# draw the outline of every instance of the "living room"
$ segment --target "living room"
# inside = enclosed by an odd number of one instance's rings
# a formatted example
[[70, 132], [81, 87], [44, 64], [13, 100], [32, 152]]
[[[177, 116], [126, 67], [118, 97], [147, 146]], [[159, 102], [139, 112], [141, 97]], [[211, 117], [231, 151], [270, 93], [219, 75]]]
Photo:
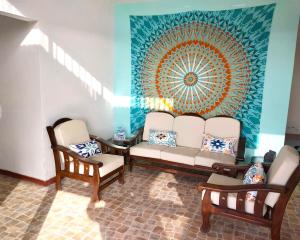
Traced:
[[[1, 74], [0, 101], [0, 235], [2, 239], [297, 239], [300, 234], [300, 205], [299, 172], [300, 120], [299, 94], [300, 80], [300, 36], [299, 26], [300, 4], [298, 0], [210, 0], [146, 0], [59, 0], [0, 0], [0, 68]], [[251, 182], [244, 175], [248, 176], [253, 168], [259, 176], [252, 173]], [[252, 200], [246, 199], [256, 190]], [[272, 180], [280, 175], [280, 181]], [[270, 203], [272, 196], [277, 200]]]

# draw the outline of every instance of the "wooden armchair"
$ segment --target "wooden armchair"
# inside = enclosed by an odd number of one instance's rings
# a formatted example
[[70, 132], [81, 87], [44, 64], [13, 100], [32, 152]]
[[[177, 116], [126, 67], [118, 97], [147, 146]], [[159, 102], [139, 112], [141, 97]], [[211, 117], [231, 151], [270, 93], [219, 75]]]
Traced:
[[[211, 175], [207, 183], [202, 183], [198, 186], [198, 190], [202, 192], [202, 213], [203, 221], [201, 229], [202, 232], [208, 232], [210, 228], [210, 223], [209, 221], [211, 214], [219, 214], [267, 227], [271, 228], [271, 236], [273, 240], [279, 240], [281, 226], [285, 209], [291, 195], [300, 179], [299, 153], [293, 148], [285, 145], [280, 151], [274, 162], [270, 165], [263, 165], [267, 174], [267, 184], [243, 184], [241, 179], [233, 178], [240, 172], [245, 173], [250, 166], [229, 166], [221, 164], [216, 164], [212, 167], [217, 171]], [[251, 201], [246, 199], [246, 195], [248, 191], [257, 191], [256, 201]], [[222, 174], [230, 175], [229, 176], [221, 175]]]
[[[61, 179], [64, 177], [75, 179], [90, 183], [93, 187], [93, 191], [91, 201], [96, 201], [100, 200], [100, 191], [102, 190], [110, 184], [117, 180], [121, 183], [124, 183], [124, 156], [129, 151], [128, 148], [118, 146], [110, 143], [98, 137], [89, 134], [85, 123], [80, 120], [73, 120], [69, 118], [63, 118], [56, 121], [52, 126], [48, 126], [47, 130], [50, 140], [54, 156], [56, 171], [56, 186], [57, 190], [61, 190]], [[102, 153], [89, 158], [84, 158], [79, 155], [68, 148], [70, 144], [76, 144], [85, 142], [90, 140], [95, 139], [101, 146]]]

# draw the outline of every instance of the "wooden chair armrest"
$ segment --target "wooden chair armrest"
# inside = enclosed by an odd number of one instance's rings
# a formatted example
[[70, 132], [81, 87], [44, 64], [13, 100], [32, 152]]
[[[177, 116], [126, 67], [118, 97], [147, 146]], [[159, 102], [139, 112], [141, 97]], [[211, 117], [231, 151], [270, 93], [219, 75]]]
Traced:
[[278, 185], [266, 184], [251, 184], [233, 185], [229, 185], [231, 186], [225, 185], [221, 185], [206, 183], [200, 183], [198, 186], [198, 190], [201, 191], [206, 190], [220, 192], [235, 193], [252, 191], [265, 192], [270, 192], [285, 193], [286, 191], [286, 187]]
[[84, 158], [82, 157], [78, 154], [65, 147], [60, 145], [55, 145], [57, 146], [52, 146], [52, 149], [55, 150], [60, 151], [68, 155], [74, 159], [75, 159], [81, 162], [86, 163], [93, 165], [95, 165], [99, 167], [102, 167], [104, 163], [96, 161], [88, 158]]
[[232, 177], [236, 177], [239, 172], [243, 172], [243, 173], [247, 171], [251, 165], [250, 164], [240, 165], [234, 165], [219, 163], [215, 163], [212, 165], [212, 169], [213, 169], [215, 173], [223, 175], [231, 176]]

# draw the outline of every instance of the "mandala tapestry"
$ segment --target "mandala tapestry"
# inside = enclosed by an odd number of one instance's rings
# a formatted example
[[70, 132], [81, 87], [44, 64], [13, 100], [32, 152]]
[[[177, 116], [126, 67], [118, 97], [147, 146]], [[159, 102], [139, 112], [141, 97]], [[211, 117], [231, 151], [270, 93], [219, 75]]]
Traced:
[[150, 16], [130, 16], [131, 37], [132, 77], [131, 90], [132, 100], [130, 112], [130, 120], [132, 133], [143, 126], [146, 113], [154, 109], [162, 109], [172, 112], [176, 115], [180, 115], [186, 112], [194, 112], [206, 118], [218, 115], [229, 115], [240, 120], [243, 125], [242, 135], [247, 138], [247, 148], [256, 148], [259, 131], [264, 81], [264, 76], [269, 36], [275, 4], [256, 7], [221, 11], [195, 11], [168, 15]]

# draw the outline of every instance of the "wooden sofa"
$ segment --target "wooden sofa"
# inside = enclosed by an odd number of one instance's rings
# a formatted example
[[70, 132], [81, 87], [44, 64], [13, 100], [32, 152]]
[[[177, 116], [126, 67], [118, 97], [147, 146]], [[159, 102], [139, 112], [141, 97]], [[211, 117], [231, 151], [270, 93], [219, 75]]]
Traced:
[[[233, 165], [238, 161], [244, 161], [245, 139], [240, 136], [241, 128], [241, 124], [238, 120], [225, 116], [214, 117], [206, 120], [199, 116], [194, 114], [187, 114], [175, 117], [171, 113], [165, 112], [151, 112], [147, 114], [144, 127], [139, 132], [133, 140], [133, 145], [130, 149], [130, 154], [129, 158], [130, 170], [132, 170], [133, 165], [156, 169], [173, 173], [179, 173], [189, 175], [198, 175], [199, 171], [210, 172], [214, 172], [213, 163], [223, 163]], [[224, 154], [200, 151], [204, 134], [209, 134], [220, 137], [237, 137], [239, 140], [235, 147], [236, 157]], [[148, 144], [149, 132], [150, 129], [163, 130], [172, 130], [176, 132], [176, 147], [168, 147], [161, 145], [154, 145]]]

